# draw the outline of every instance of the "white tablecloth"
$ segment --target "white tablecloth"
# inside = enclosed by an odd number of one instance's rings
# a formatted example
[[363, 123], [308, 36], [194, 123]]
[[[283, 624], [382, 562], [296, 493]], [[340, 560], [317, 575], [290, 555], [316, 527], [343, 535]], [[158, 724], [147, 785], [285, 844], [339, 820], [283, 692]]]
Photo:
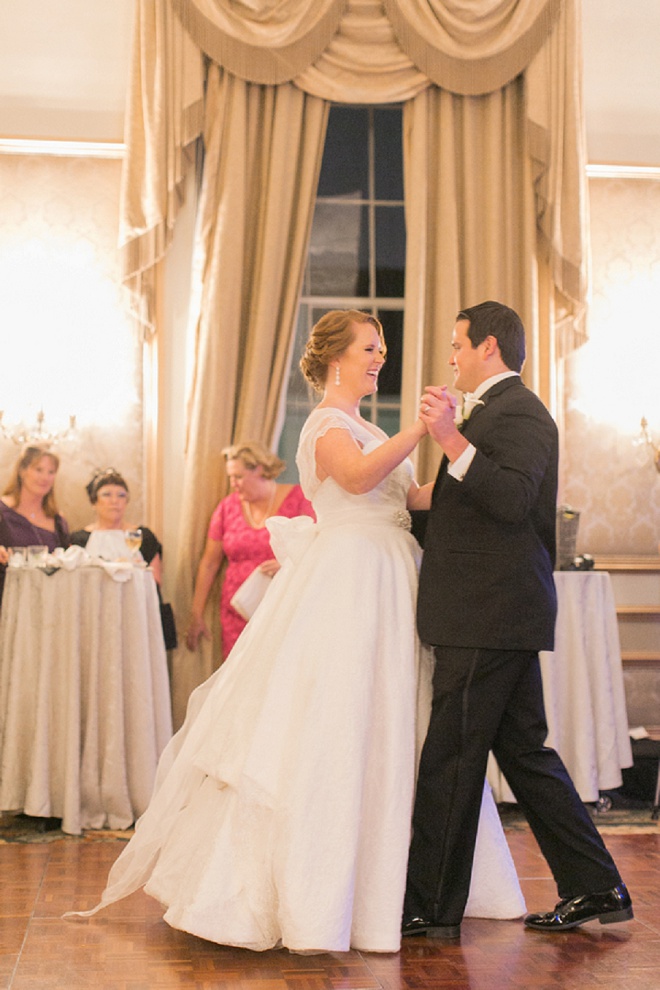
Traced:
[[37, 816], [62, 818], [62, 830], [76, 835], [86, 828], [127, 828], [145, 810], [152, 791], [158, 759], [172, 732], [168, 671], [155, 583], [152, 572], [135, 568], [130, 579], [119, 583], [98, 567], [82, 567], [71, 571], [61, 570], [50, 576], [38, 570], [8, 569], [0, 620], [0, 809]]
[[[554, 573], [558, 597], [558, 613], [555, 634], [555, 651], [541, 653], [540, 658], [548, 728], [547, 745], [555, 748], [562, 758], [583, 801], [596, 802], [600, 790], [614, 789], [622, 784], [621, 768], [632, 766], [632, 761], [615, 603], [609, 573], [597, 571], [563, 571]], [[491, 754], [488, 776], [497, 801], [515, 801]]]

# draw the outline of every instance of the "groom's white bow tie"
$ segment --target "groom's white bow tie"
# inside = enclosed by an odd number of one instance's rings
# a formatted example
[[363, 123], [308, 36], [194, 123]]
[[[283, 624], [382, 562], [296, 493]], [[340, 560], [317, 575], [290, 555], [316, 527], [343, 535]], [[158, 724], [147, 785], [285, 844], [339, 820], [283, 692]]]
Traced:
[[482, 406], [485, 404], [481, 399], [475, 398], [472, 393], [464, 393], [461, 411], [461, 421], [466, 423], [474, 409], [478, 406]]

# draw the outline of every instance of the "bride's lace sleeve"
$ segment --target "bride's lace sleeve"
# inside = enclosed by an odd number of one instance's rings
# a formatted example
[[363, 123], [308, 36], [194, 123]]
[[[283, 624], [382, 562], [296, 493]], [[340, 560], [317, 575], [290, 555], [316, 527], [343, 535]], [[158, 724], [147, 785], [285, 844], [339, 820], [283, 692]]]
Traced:
[[317, 441], [331, 429], [342, 429], [352, 433], [350, 422], [339, 413], [325, 409], [316, 411], [310, 415], [303, 428], [301, 434], [296, 459], [301, 486], [306, 497], [311, 501], [320, 484], [316, 471], [315, 449]]

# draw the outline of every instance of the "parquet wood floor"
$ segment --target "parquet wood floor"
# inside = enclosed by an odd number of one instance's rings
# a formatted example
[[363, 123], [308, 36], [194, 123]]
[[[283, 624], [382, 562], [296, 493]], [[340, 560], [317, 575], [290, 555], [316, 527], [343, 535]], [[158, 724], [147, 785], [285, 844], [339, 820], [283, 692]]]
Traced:
[[[41, 844], [0, 844], [0, 990], [306, 990], [524, 990], [658, 990], [660, 986], [660, 828], [645, 833], [606, 835], [606, 840], [632, 892], [636, 917], [630, 924], [604, 926], [594, 923], [575, 931], [553, 936], [524, 930], [521, 923], [466, 919], [460, 943], [435, 943], [422, 939], [406, 940], [399, 954], [383, 955], [356, 952], [303, 956], [281, 951], [254, 953], [219, 946], [170, 929], [162, 920], [160, 906], [141, 892], [90, 920], [62, 920], [62, 913], [96, 903], [110, 866], [122, 847], [121, 840], [94, 841], [66, 838]], [[547, 910], [556, 902], [554, 885], [532, 835], [525, 829], [507, 832], [529, 910]]]

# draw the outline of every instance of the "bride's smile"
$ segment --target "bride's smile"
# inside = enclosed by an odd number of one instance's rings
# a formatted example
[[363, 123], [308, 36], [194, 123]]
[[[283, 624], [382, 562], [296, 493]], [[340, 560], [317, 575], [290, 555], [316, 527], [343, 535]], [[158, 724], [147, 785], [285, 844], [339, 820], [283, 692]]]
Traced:
[[356, 401], [367, 395], [377, 391], [379, 373], [385, 361], [385, 350], [377, 329], [371, 323], [353, 324], [354, 339], [329, 370], [328, 385], [346, 397]]

